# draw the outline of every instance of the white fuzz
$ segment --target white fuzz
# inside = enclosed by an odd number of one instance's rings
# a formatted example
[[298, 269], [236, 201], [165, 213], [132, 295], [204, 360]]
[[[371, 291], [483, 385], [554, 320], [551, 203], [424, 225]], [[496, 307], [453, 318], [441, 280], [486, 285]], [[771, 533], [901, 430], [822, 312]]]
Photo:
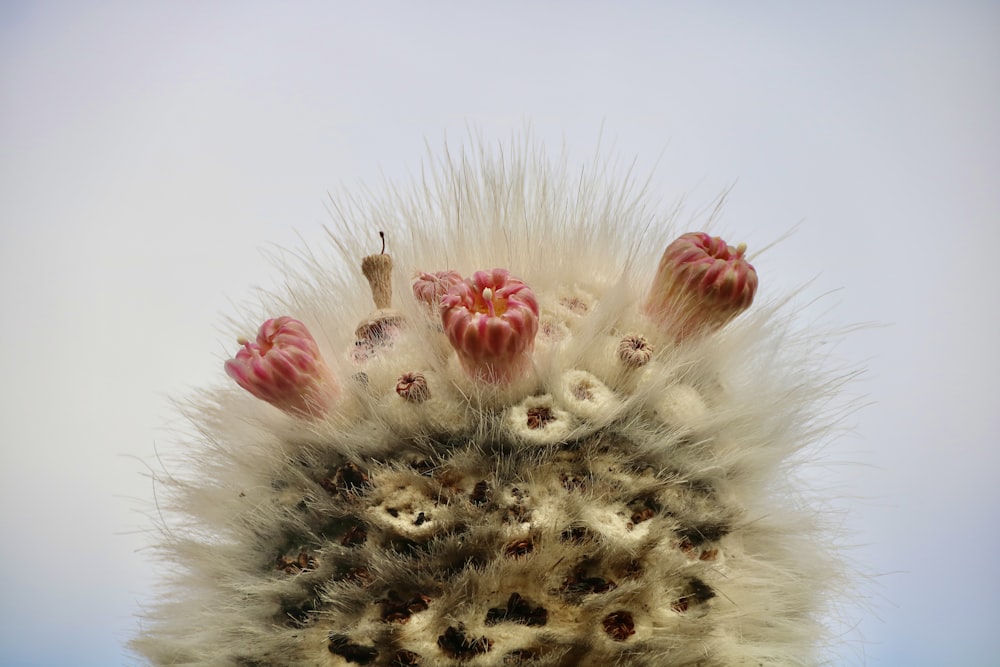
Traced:
[[520, 403], [510, 408], [505, 425], [513, 438], [528, 445], [553, 445], [570, 439], [576, 429], [576, 421], [571, 414], [555, 406], [552, 396], [546, 394], [538, 396], [529, 396]]
[[[526, 143], [433, 164], [417, 189], [363, 204], [349, 198], [337, 206], [330, 253], [311, 248], [300, 265], [287, 266], [289, 292], [268, 298], [264, 311], [304, 322], [338, 386], [332, 405], [306, 417], [277, 410], [231, 383], [193, 400], [188, 413], [197, 429], [182, 469], [162, 480], [169, 514], [159, 547], [172, 568], [165, 593], [131, 646], [152, 665], [209, 665], [221, 667], [482, 666], [514, 665], [603, 667], [817, 665], [826, 659], [829, 601], [843, 574], [822, 520], [793, 480], [810, 447], [828, 437], [828, 400], [841, 383], [815, 363], [816, 337], [794, 333], [761, 275], [761, 298], [746, 314], [701, 339], [677, 342], [641, 310], [662, 250], [681, 232], [670, 219], [654, 216], [627, 182], [609, 186], [601, 169], [586, 177], [549, 164]], [[500, 267], [526, 283], [538, 299], [538, 329], [527, 368], [510, 382], [491, 384], [471, 376], [457, 359], [433, 307], [414, 298], [410, 283], [419, 272], [457, 271], [462, 277]], [[392, 311], [386, 310], [384, 284], [378, 314], [358, 265], [379, 249], [377, 231], [385, 231], [391, 262]], [[403, 322], [383, 338], [355, 333], [381, 316]], [[250, 338], [261, 322], [245, 321], [233, 332]]]
[[599, 427], [607, 425], [619, 414], [623, 407], [623, 402], [615, 393], [595, 376], [585, 371], [574, 369], [563, 374], [558, 383], [558, 394], [561, 405], [579, 418], [593, 427]]
[[708, 413], [708, 408], [698, 391], [693, 386], [682, 384], [677, 384], [666, 388], [657, 401], [654, 410], [658, 419], [662, 420], [665, 424], [687, 430], [696, 428]]

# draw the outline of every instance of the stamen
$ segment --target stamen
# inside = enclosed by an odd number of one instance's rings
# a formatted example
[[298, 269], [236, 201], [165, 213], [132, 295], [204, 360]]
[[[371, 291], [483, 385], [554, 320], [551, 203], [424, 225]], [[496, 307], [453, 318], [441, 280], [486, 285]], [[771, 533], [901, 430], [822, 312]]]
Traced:
[[495, 317], [495, 310], [493, 300], [493, 290], [488, 287], [483, 289], [482, 295], [488, 311], [490, 317]]

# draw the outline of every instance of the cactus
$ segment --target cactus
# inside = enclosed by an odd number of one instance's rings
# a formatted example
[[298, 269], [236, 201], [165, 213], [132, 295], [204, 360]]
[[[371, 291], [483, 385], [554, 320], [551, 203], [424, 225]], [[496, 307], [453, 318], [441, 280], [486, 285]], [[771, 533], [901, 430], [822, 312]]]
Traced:
[[[557, 169], [516, 152], [448, 164], [420, 198], [372, 204], [372, 212], [341, 209], [337, 258], [326, 268], [290, 269], [289, 294], [271, 298], [272, 316], [224, 367], [236, 382], [194, 400], [188, 410], [201, 439], [190, 444], [187, 475], [164, 478], [176, 522], [164, 526], [160, 548], [173, 567], [167, 590], [131, 647], [152, 665], [285, 666], [704, 666], [812, 665], [822, 662], [830, 591], [840, 570], [814, 510], [802, 502], [792, 472], [808, 444], [823, 436], [822, 404], [836, 385], [811, 360], [811, 338], [793, 333], [775, 301], [751, 308], [758, 279], [744, 252], [704, 233], [689, 233], [666, 245], [674, 224], [666, 220], [646, 238], [628, 236], [645, 221], [644, 201], [590, 179], [568, 185]], [[365, 239], [351, 223], [354, 215], [401, 222], [387, 226], [394, 252], [362, 256]], [[360, 263], [369, 285], [341, 268]]]

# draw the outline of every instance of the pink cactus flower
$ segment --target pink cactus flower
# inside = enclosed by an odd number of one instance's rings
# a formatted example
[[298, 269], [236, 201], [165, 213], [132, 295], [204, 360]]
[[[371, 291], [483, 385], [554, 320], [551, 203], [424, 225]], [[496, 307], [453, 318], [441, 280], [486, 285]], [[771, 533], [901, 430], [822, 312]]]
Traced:
[[456, 271], [451, 270], [432, 273], [419, 272], [412, 282], [413, 293], [417, 300], [432, 308], [436, 308], [444, 296], [452, 286], [463, 282], [463, 277]]
[[751, 305], [758, 283], [756, 271], [744, 258], [745, 243], [734, 248], [718, 237], [712, 237], [702, 231], [682, 235], [667, 247], [662, 257], [644, 308], [646, 313], [678, 342], [699, 335], [703, 335], [719, 329]]
[[470, 278], [452, 286], [441, 300], [441, 312], [443, 328], [463, 367], [470, 376], [491, 384], [506, 384], [523, 375], [530, 364], [534, 341], [538, 328], [539, 311], [535, 295], [525, 283], [513, 277], [504, 268], [490, 271], [478, 271]]
[[225, 370], [240, 386], [255, 396], [295, 416], [315, 417], [320, 415], [330, 407], [338, 392], [334, 378], [321, 356], [315, 341], [303, 323], [290, 317], [285, 316], [268, 320], [260, 327], [255, 343], [244, 339], [238, 340], [243, 346], [234, 358], [225, 362]]

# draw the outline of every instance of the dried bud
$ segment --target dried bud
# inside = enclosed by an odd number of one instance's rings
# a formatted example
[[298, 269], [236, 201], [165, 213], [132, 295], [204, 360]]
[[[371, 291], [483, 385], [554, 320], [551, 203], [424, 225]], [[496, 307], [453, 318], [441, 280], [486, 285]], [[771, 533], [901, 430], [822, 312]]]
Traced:
[[398, 395], [409, 402], [417, 403], [421, 403], [430, 398], [430, 393], [427, 381], [425, 377], [422, 373], [414, 372], [407, 372], [398, 378], [395, 390]]
[[452, 286], [463, 282], [463, 278], [458, 272], [450, 270], [432, 273], [421, 272], [413, 279], [412, 287], [415, 298], [422, 303], [432, 308], [437, 308], [442, 298]]
[[383, 253], [364, 257], [361, 265], [362, 271], [369, 283], [375, 305], [379, 309], [388, 309], [391, 305], [392, 290], [391, 279], [393, 264], [391, 256], [384, 253], [384, 244], [385, 240], [384, 233], [380, 232], [383, 240]]
[[286, 316], [267, 320], [260, 328], [255, 342], [240, 339], [243, 346], [234, 359], [225, 362], [225, 370], [239, 385], [255, 396], [295, 416], [317, 416], [327, 409], [337, 394], [337, 388], [333, 377], [319, 353], [315, 340], [302, 322]]
[[654, 350], [645, 337], [640, 334], [629, 334], [622, 338], [619, 344], [618, 351], [619, 358], [626, 367], [633, 368], [638, 368], [643, 366], [649, 362], [652, 357]]
[[471, 278], [452, 286], [441, 301], [442, 323], [450, 343], [456, 350], [463, 368], [473, 377], [494, 384], [508, 383], [522, 375], [528, 367], [538, 326], [539, 311], [534, 293], [520, 280], [511, 276], [504, 268], [490, 271], [478, 271]]
[[683, 234], [667, 247], [662, 257], [645, 305], [645, 312], [678, 341], [717, 330], [751, 305], [758, 283], [756, 271], [744, 258], [746, 246], [742, 244], [734, 249], [721, 239], [701, 232]]

